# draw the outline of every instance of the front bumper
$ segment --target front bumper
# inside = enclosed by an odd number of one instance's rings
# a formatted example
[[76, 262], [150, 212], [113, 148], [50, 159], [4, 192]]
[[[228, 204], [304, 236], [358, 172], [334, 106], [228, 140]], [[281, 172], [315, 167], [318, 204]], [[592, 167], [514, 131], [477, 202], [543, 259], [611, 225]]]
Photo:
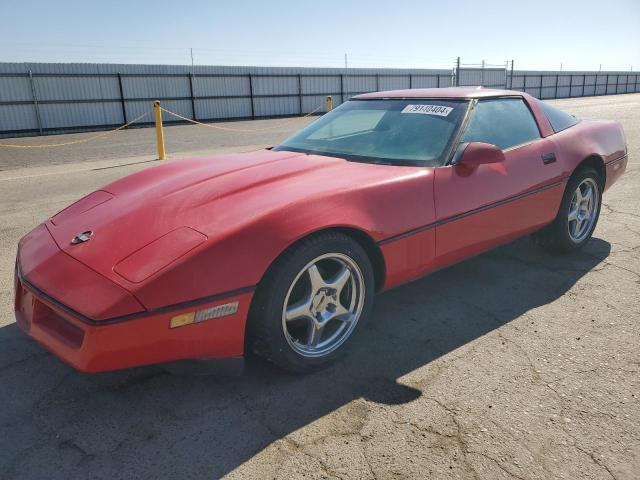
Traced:
[[[243, 353], [245, 324], [252, 293], [245, 293], [211, 302], [138, 317], [114, 323], [100, 323], [88, 324], [81, 316], [70, 313], [69, 309], [52, 299], [17, 273], [16, 277], [15, 314], [19, 328], [66, 363], [83, 372], [99, 372], [184, 359], [240, 357]], [[170, 328], [170, 319], [177, 315], [234, 301], [239, 301], [239, 308], [236, 314], [176, 328]]]
[[[68, 364], [81, 371], [96, 372], [184, 359], [237, 357], [243, 355], [245, 324], [253, 292], [251, 288], [239, 290], [153, 310], [146, 309], [132, 294], [61, 251], [55, 243], [45, 227], [41, 225], [21, 240], [16, 263], [15, 292], [15, 314], [18, 327]], [[171, 328], [171, 319], [177, 316], [207, 309], [238, 301], [238, 307], [232, 314]]]

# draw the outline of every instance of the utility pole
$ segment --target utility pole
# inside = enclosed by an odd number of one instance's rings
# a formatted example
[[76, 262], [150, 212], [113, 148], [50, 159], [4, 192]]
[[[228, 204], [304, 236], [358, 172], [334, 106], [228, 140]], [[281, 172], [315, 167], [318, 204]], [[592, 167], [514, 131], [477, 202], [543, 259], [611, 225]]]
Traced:
[[348, 68], [347, 53], [345, 53], [344, 56], [344, 67], [345, 69]]
[[603, 70], [602, 69], [602, 64], [600, 64], [599, 67], [599, 71]]
[[563, 62], [560, 62], [560, 70], [562, 73], [563, 69]]
[[191, 64], [193, 70], [194, 63], [193, 52], [193, 48], [190, 48]]

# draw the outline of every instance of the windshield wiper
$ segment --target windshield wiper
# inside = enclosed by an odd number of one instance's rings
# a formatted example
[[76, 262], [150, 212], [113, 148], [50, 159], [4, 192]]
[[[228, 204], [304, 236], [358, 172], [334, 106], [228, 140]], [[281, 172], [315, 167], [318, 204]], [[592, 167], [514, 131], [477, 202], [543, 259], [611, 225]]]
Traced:
[[411, 161], [393, 160], [387, 160], [379, 158], [356, 155], [343, 153], [299, 148], [280, 145], [273, 150], [280, 151], [282, 150], [303, 153], [307, 155], [316, 155], [332, 157], [354, 162], [393, 166], [414, 166], [417, 164]]
[[360, 163], [367, 163], [383, 165], [391, 165], [389, 166], [395, 165], [392, 161], [384, 160], [373, 158], [351, 158], [345, 157], [348, 161], [352, 161]]

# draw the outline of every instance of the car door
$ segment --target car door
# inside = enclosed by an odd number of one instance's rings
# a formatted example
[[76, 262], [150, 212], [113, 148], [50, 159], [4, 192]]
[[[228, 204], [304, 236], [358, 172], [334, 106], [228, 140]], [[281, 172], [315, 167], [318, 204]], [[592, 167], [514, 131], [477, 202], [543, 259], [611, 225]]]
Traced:
[[480, 99], [474, 103], [461, 142], [483, 142], [497, 145], [505, 153], [505, 160], [499, 163], [483, 164], [471, 169], [462, 165], [448, 165], [436, 169], [434, 183], [436, 214], [436, 257], [439, 264], [448, 264], [506, 242], [533, 230], [553, 220], [563, 191], [561, 164], [556, 160], [555, 144], [549, 139], [542, 138], [536, 121], [525, 101], [520, 97], [502, 97], [490, 99]]

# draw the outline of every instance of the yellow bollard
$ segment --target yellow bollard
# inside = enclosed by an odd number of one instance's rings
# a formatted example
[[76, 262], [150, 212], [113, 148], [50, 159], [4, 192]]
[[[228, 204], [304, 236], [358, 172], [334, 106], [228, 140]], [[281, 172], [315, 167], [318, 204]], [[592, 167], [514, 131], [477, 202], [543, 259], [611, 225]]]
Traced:
[[162, 111], [160, 105], [160, 100], [153, 101], [154, 106], [155, 124], [157, 141], [158, 159], [161, 160], [166, 160], [165, 151], [163, 130], [162, 117]]
[[331, 96], [327, 96], [326, 99], [326, 111], [329, 112], [332, 110], [332, 98]]

